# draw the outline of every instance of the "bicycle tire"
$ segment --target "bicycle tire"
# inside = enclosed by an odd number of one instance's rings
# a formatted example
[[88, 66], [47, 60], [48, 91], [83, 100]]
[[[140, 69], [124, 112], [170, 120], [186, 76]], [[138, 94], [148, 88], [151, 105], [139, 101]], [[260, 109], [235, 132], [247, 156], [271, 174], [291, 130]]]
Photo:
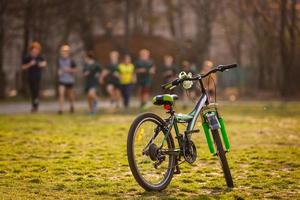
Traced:
[[[166, 122], [158, 116], [152, 113], [143, 113], [138, 116], [133, 122], [131, 126], [128, 134], [127, 143], [127, 154], [129, 166], [132, 173], [135, 179], [141, 187], [148, 191], [160, 191], [165, 189], [169, 184], [173, 177], [174, 171], [175, 161], [175, 157], [174, 155], [170, 155], [169, 167], [168, 168], [168, 173], [160, 184], [154, 185], [156, 184], [151, 184], [144, 179], [139, 172], [134, 157], [134, 139], [136, 130], [139, 126], [141, 123], [145, 121], [145, 119], [152, 120], [153, 120], [162, 125]], [[173, 139], [170, 133], [169, 135], [166, 139], [167, 143], [169, 149], [174, 149], [175, 147]]]
[[228, 163], [223, 146], [220, 136], [219, 131], [217, 130], [212, 130], [212, 133], [215, 145], [217, 149], [217, 155], [220, 161], [221, 165], [224, 175], [224, 177], [226, 181], [227, 187], [232, 188], [234, 187], [234, 185], [232, 177]]

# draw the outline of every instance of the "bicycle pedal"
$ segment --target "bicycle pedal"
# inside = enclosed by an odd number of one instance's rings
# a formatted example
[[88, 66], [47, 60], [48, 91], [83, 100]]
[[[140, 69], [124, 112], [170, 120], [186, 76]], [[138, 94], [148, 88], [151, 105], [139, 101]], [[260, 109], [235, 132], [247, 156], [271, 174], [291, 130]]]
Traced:
[[175, 174], [180, 174], [181, 172], [179, 166], [176, 166], [174, 173]]

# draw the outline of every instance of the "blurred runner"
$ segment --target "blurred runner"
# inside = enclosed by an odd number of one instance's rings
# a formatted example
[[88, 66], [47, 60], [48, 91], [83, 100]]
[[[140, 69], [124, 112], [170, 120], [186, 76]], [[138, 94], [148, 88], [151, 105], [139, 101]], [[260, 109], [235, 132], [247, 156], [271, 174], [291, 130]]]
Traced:
[[149, 50], [145, 49], [141, 49], [139, 53], [139, 58], [135, 63], [137, 79], [137, 85], [139, 89], [139, 95], [141, 104], [140, 105], [141, 109], [145, 109], [146, 108], [146, 104], [149, 98], [150, 87], [151, 83], [151, 75], [155, 75], [155, 68], [154, 63], [150, 58], [150, 54]]
[[187, 73], [191, 72], [194, 76], [195, 75], [197, 74], [197, 70], [195, 65], [193, 62], [192, 65], [189, 61], [185, 60], [182, 62], [182, 71], [185, 71]]
[[74, 113], [74, 109], [75, 93], [73, 88], [75, 81], [75, 74], [77, 71], [77, 67], [74, 61], [71, 59], [70, 54], [70, 50], [71, 50], [69, 45], [62, 45], [60, 49], [60, 57], [58, 61], [58, 80], [59, 84], [58, 88], [59, 98], [59, 109], [58, 114], [63, 114], [65, 93], [67, 93], [68, 98], [70, 103], [70, 113]]
[[124, 56], [124, 58], [123, 62], [119, 65], [118, 69], [120, 78], [121, 88], [121, 92], [123, 99], [123, 104], [125, 108], [128, 108], [130, 103], [130, 98], [131, 94], [132, 84], [135, 80], [134, 66], [132, 63], [130, 55], [129, 56], [128, 54]]
[[[204, 87], [206, 88], [210, 101], [212, 101], [216, 93], [217, 77], [215, 73], [214, 73], [207, 77], [203, 80]], [[213, 62], [209, 60], [207, 60], [203, 62], [203, 64], [202, 68], [201, 73], [206, 73], [211, 70], [211, 69], [213, 66]]]
[[178, 65], [177, 67], [174, 63], [174, 58], [170, 55], [165, 55], [164, 58], [164, 63], [162, 67], [163, 71], [164, 84], [165, 83], [169, 82], [171, 81], [177, 77], [178, 75]]
[[31, 101], [32, 105], [31, 112], [33, 113], [38, 111], [39, 101], [39, 95], [41, 76], [42, 68], [45, 68], [47, 64], [43, 56], [41, 56], [41, 47], [40, 43], [36, 42], [34, 42], [30, 45], [29, 49], [29, 53], [27, 55], [23, 57], [22, 64], [22, 70], [26, 70], [27, 71], [27, 75], [31, 96]]
[[118, 76], [118, 71], [117, 71], [119, 63], [119, 53], [116, 51], [111, 51], [109, 55], [110, 59], [110, 62], [103, 71], [101, 81], [102, 84], [104, 82], [106, 86], [106, 90], [108, 93], [110, 100], [111, 103], [113, 107], [119, 107], [120, 97], [120, 84]]
[[99, 84], [99, 80], [101, 71], [101, 69], [100, 65], [96, 62], [95, 57], [93, 52], [90, 51], [86, 53], [84, 60], [85, 62], [84, 66], [83, 73], [85, 77], [85, 91], [87, 94], [87, 99], [89, 107], [90, 112], [91, 114], [95, 114], [97, 111], [98, 98], [97, 95], [97, 89]]

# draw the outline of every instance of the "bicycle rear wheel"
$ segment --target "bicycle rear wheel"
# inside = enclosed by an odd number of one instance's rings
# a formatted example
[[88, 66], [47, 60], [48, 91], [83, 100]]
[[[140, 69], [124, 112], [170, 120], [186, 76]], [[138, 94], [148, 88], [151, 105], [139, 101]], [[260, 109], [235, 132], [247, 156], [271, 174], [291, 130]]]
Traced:
[[234, 187], [234, 183], [233, 182], [232, 177], [227, 160], [226, 155], [225, 156], [226, 152], [224, 150], [223, 145], [221, 140], [220, 135], [218, 130], [212, 130], [212, 133], [216, 148], [217, 148], [217, 155], [220, 161], [221, 165], [224, 175], [224, 177], [226, 181], [226, 183], [229, 188], [233, 188]]
[[[162, 129], [164, 122], [160, 117], [152, 113], [145, 113], [138, 116], [134, 121], [131, 126], [128, 134], [127, 147], [127, 153], [129, 165], [132, 173], [135, 179], [139, 184], [142, 187], [146, 190], [151, 191], [160, 191], [166, 188], [169, 184], [173, 176], [174, 171], [175, 159], [175, 155], [162, 155], [160, 149], [161, 144], [165, 137], [165, 134]], [[163, 150], [174, 149], [174, 142], [170, 133], [166, 139], [166, 143], [163, 147]]]

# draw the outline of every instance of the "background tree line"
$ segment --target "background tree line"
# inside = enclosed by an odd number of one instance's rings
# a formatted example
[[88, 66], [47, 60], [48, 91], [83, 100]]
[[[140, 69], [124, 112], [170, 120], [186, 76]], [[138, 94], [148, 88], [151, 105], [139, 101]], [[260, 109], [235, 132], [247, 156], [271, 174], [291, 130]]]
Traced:
[[[24, 93], [25, 80], [16, 63], [20, 63], [21, 58], [26, 52], [30, 41], [41, 41], [43, 48], [43, 52], [47, 57], [49, 67], [46, 76], [48, 80], [54, 80], [56, 75], [56, 62], [59, 45], [66, 43], [74, 44], [73, 55], [79, 55], [85, 50], [95, 49], [95, 45], [102, 45], [97, 43], [97, 37], [100, 36], [110, 43], [113, 49], [123, 52], [132, 52], [132, 41], [141, 35], [150, 40], [154, 37], [161, 37], [170, 40], [176, 48], [172, 53], [178, 60], [187, 59], [199, 65], [206, 59], [214, 59], [217, 63], [238, 62], [242, 68], [250, 68], [254, 74], [251, 78], [251, 89], [270, 91], [276, 91], [283, 96], [295, 96], [299, 94], [300, 83], [299, 79], [300, 73], [300, 22], [299, 18], [300, 6], [300, 0], [221, 0], [129, 0], [70, 0], [66, 1], [56, 0], [0, 0], [0, 97], [5, 98], [6, 90], [10, 86], [12, 79], [20, 93]], [[157, 44], [158, 48], [163, 48]]]

